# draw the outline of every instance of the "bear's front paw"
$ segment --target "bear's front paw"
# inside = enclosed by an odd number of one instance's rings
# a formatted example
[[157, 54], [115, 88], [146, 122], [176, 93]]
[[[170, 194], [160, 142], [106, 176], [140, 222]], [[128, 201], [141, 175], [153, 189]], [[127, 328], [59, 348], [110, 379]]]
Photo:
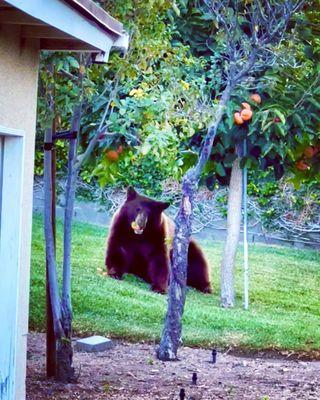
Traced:
[[162, 288], [158, 286], [152, 286], [152, 291], [153, 291], [160, 294], [166, 294], [166, 289]]
[[212, 294], [213, 292], [212, 287], [210, 286], [208, 286], [201, 290], [203, 292], [201, 293], [208, 294]]
[[122, 280], [122, 275], [121, 275], [117, 273], [109, 273], [108, 271], [108, 276], [114, 279], [118, 280]]

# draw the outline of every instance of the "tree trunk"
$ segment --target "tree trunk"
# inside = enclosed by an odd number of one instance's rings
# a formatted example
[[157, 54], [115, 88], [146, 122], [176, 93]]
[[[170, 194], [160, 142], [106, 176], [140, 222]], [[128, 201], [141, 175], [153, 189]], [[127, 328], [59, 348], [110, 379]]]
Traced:
[[45, 130], [44, 147], [44, 229], [46, 252], [46, 257], [48, 273], [48, 279], [51, 301], [55, 336], [58, 338], [63, 335], [63, 330], [61, 324], [61, 314], [59, 290], [58, 284], [57, 273], [54, 244], [54, 236], [52, 228], [52, 203], [51, 201], [52, 195], [52, 132], [51, 127]]
[[183, 314], [186, 294], [187, 268], [187, 262], [189, 242], [191, 234], [191, 221], [193, 200], [197, 188], [197, 184], [193, 177], [186, 175], [183, 180], [183, 193], [178, 214], [175, 220], [176, 227], [175, 231], [173, 251], [173, 264], [170, 270], [170, 282], [169, 289], [168, 308], [160, 345], [158, 352], [158, 358], [165, 361], [174, 360], [177, 358], [177, 351], [181, 343], [181, 335], [182, 329], [181, 318]]
[[[76, 147], [70, 142], [69, 153], [69, 166], [66, 191], [66, 201], [64, 221], [64, 251], [63, 274], [63, 281], [61, 305], [62, 321], [64, 336], [58, 340], [57, 353], [57, 379], [64, 382], [72, 382], [74, 379], [73, 357], [72, 340], [72, 316], [71, 293], [71, 239], [72, 219], [74, 207], [75, 185], [75, 180], [73, 168], [70, 169], [70, 155]], [[75, 140], [71, 139], [73, 143]]]
[[[62, 295], [61, 304], [62, 324], [64, 336], [58, 340], [57, 351], [57, 379], [66, 382], [72, 382], [74, 379], [73, 356], [72, 341], [72, 314], [71, 291], [71, 254], [72, 224], [77, 176], [79, 171], [75, 167], [77, 144], [77, 138], [70, 139], [68, 155], [68, 170], [65, 197], [66, 201], [64, 217], [64, 237], [63, 268]], [[71, 132], [79, 133], [82, 104], [75, 107], [72, 120]]]
[[73, 359], [73, 353], [71, 336], [67, 337], [67, 334], [57, 340], [57, 359], [56, 380], [66, 383], [74, 382], [75, 380], [74, 368], [72, 367]]
[[[56, 376], [56, 350], [57, 346], [53, 320], [49, 281], [48, 266], [46, 261], [46, 366], [47, 378]], [[56, 153], [54, 147], [51, 152], [52, 165], [51, 166], [52, 178], [51, 188], [52, 192], [51, 197], [52, 225], [52, 229], [54, 241], [54, 250], [56, 250], [56, 187], [55, 183], [56, 179]], [[55, 128], [55, 124], [53, 121], [52, 126], [52, 134], [54, 134], [56, 130]]]
[[68, 353], [64, 351], [65, 335], [62, 322], [61, 307], [59, 292], [55, 254], [54, 247], [54, 236], [52, 228], [52, 160], [52, 132], [50, 127], [45, 133], [44, 167], [44, 191], [45, 195], [44, 202], [44, 228], [45, 234], [46, 254], [48, 277], [54, 328], [55, 336], [57, 340], [57, 365], [56, 378], [65, 381], [66, 374], [61, 372], [65, 369], [63, 361], [61, 363], [61, 356], [63, 353], [63, 357], [68, 357]]
[[242, 170], [239, 164], [241, 159], [237, 158], [234, 162], [232, 167], [228, 199], [227, 226], [227, 234], [225, 242], [223, 256], [221, 266], [221, 306], [226, 308], [233, 307], [235, 302], [234, 277], [234, 267], [236, 254], [239, 240], [241, 221], [242, 189]]
[[231, 89], [231, 85], [227, 85], [222, 95], [216, 111], [215, 119], [209, 127], [199, 158], [197, 165], [189, 170], [187, 172], [183, 178], [182, 185], [182, 197], [178, 214], [175, 220], [175, 232], [173, 246], [173, 252], [172, 265], [170, 269], [170, 280], [167, 313], [165, 319], [161, 340], [157, 355], [160, 360], [167, 361], [176, 360], [178, 349], [182, 341], [181, 339], [182, 325], [181, 320], [183, 313], [186, 295], [187, 265], [188, 247], [191, 233], [194, 200], [202, 170], [210, 156], [213, 143], [217, 130], [219, 124], [224, 114], [226, 105], [230, 97]]

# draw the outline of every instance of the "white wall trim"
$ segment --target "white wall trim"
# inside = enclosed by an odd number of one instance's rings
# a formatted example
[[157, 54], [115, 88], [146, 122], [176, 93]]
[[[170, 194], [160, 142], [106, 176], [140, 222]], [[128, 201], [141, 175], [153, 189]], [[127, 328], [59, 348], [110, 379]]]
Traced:
[[19, 137], [24, 136], [24, 131], [22, 130], [9, 128], [4, 126], [0, 125], [0, 135], [9, 136], [17, 136]]

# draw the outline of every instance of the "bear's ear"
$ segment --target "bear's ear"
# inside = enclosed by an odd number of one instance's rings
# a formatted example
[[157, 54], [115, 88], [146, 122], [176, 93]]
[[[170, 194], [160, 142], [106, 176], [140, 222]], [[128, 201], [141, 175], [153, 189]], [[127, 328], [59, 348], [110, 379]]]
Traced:
[[136, 197], [137, 193], [134, 188], [133, 186], [129, 186], [127, 190], [127, 200], [134, 200]]
[[158, 201], [157, 204], [157, 208], [161, 210], [162, 211], [166, 209], [170, 206], [170, 203], [168, 202], [164, 202]]

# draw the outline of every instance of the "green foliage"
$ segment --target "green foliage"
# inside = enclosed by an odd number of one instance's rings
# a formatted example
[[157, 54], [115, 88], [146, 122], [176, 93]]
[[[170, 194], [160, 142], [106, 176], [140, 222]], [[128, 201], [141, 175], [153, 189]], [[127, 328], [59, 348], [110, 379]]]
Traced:
[[250, 126], [250, 131], [249, 135], [262, 152], [266, 162], [259, 164], [264, 169], [271, 165], [276, 165], [280, 163], [291, 173], [292, 180], [297, 187], [303, 182], [312, 183], [319, 182], [320, 178], [320, 99], [319, 82], [320, 50], [319, 31], [315, 22], [320, 20], [320, 12], [314, 8], [315, 4], [311, 0], [299, 16], [299, 23], [296, 27], [296, 42], [289, 42], [290, 54], [294, 50], [295, 57], [287, 64], [278, 63], [260, 79], [263, 101]]
[[[193, 134], [199, 125], [196, 109], [196, 100], [205, 82], [201, 74], [202, 68], [201, 61], [191, 55], [187, 46], [180, 42], [173, 42], [172, 37], [174, 25], [168, 22], [168, 11], [173, 6], [170, 1], [140, 3], [128, 1], [116, 4], [106, 1], [101, 5], [124, 23], [131, 36], [131, 46], [127, 57], [122, 59], [117, 55], [112, 55], [105, 76], [98, 78], [101, 90], [107, 79], [112, 80], [116, 79], [118, 83], [116, 98], [112, 101], [110, 115], [108, 119], [108, 132], [104, 139], [100, 141], [99, 148], [91, 159], [94, 175], [102, 185], [114, 184], [121, 185], [130, 181], [130, 176], [142, 188], [149, 181], [149, 190], [152, 191], [165, 176], [177, 179], [181, 176], [183, 164], [183, 156], [180, 152], [179, 143]], [[95, 130], [103, 110], [110, 97], [111, 88], [94, 104], [88, 114], [87, 123], [85, 116], [86, 135], [91, 136]], [[125, 150], [121, 155], [118, 163], [110, 162], [105, 157], [105, 150], [115, 150], [122, 144]], [[187, 117], [192, 113], [196, 115], [195, 120]]]
[[[84, 109], [79, 147], [83, 150], [96, 132], [106, 107], [110, 103], [105, 133], [81, 174], [88, 181], [93, 177], [98, 179], [102, 186], [110, 184], [127, 184], [131, 174], [134, 180], [142, 179], [139, 185], [143, 187], [149, 179], [150, 191], [153, 186], [150, 177], [155, 177], [154, 171], [159, 171], [159, 179], [164, 176], [179, 179], [184, 168], [184, 153], [179, 144], [192, 136], [197, 129], [203, 127], [208, 114], [207, 110], [197, 110], [199, 94], [203, 92], [206, 85], [202, 72], [203, 68], [202, 60], [191, 56], [188, 46], [173, 40], [174, 23], [168, 23], [168, 11], [173, 4], [168, 1], [141, 3], [141, 7], [135, 2], [127, 1], [116, 4], [104, 1], [101, 5], [125, 23], [131, 37], [131, 45], [128, 55], [121, 59], [118, 54], [112, 54], [108, 66], [89, 66], [86, 70], [82, 91], [84, 102]], [[56, 104], [56, 126], [58, 130], [68, 129], [72, 109], [80, 94], [79, 84], [71, 76], [77, 76], [81, 63], [74, 55], [61, 55], [53, 56], [44, 54], [41, 71], [41, 87], [39, 105], [38, 153], [36, 159], [36, 171], [41, 175], [41, 144], [45, 127], [50, 118], [47, 114], [47, 88], [49, 84], [54, 85]], [[106, 160], [105, 153], [110, 150], [116, 151], [121, 145], [124, 149], [118, 162]], [[65, 163], [65, 152], [58, 148], [57, 159]], [[50, 63], [54, 64], [54, 72], [47, 69]], [[147, 172], [150, 167], [154, 167], [152, 172]], [[141, 171], [146, 171], [146, 176], [142, 175]]]
[[[319, 19], [319, 13], [313, 9], [314, 3], [309, 1], [303, 12], [296, 14], [290, 23], [285, 36], [286, 40], [276, 47], [272, 46], [268, 50], [276, 56], [274, 66], [266, 74], [263, 62], [259, 68], [255, 69], [243, 84], [237, 86], [233, 93], [222, 122], [219, 126], [210, 159], [203, 173], [203, 182], [210, 188], [228, 184], [232, 163], [235, 158], [236, 149], [239, 149], [244, 138], [248, 136], [248, 155], [242, 159], [241, 166], [256, 170], [266, 169], [273, 165], [276, 179], [280, 178], [286, 170], [294, 173], [297, 182], [318, 175], [319, 155], [308, 162], [310, 168], [301, 173], [293, 165], [293, 160], [289, 161], [289, 155], [297, 161], [307, 145], [318, 146], [318, 135], [315, 128], [320, 123], [314, 120], [319, 113], [317, 108], [320, 103], [317, 97], [318, 61], [317, 62], [319, 43], [315, 24]], [[224, 83], [223, 76], [227, 68], [228, 41], [226, 32], [219, 28], [219, 22], [212, 13], [204, 13], [199, 6], [195, 6], [193, 1], [178, 0], [178, 10], [176, 38], [189, 44], [191, 51], [205, 63], [204, 73], [208, 86], [208, 90], [213, 101], [213, 109]], [[251, 2], [239, 2], [232, 8], [227, 8], [224, 17], [231, 25], [236, 6], [238, 27], [233, 39], [245, 49], [250, 49], [251, 32], [248, 25], [247, 17]], [[252, 105], [254, 114], [252, 122], [240, 127], [233, 123], [233, 112], [242, 110], [240, 105], [244, 100]], [[304, 130], [301, 138], [304, 142], [303, 146], [297, 147], [295, 141], [295, 127], [291, 120], [296, 120], [295, 124], [300, 123]], [[260, 107], [249, 99], [253, 91], [261, 93], [263, 101]], [[194, 151], [201, 146], [202, 133], [196, 132]], [[296, 111], [296, 103], [302, 98], [302, 115]], [[246, 50], [244, 50], [244, 58], [233, 62], [245, 62]], [[313, 90], [309, 90], [308, 82], [312, 82]], [[305, 129], [308, 123], [309, 128]]]
[[[153, 163], [157, 168], [159, 175], [179, 179], [184, 161], [184, 156], [179, 146], [182, 141], [190, 137], [199, 126], [199, 119], [191, 120], [188, 116], [196, 107], [196, 101], [199, 91], [198, 86], [202, 81], [199, 64], [193, 64], [189, 66], [181, 65], [180, 61], [179, 68], [172, 64], [172, 58], [165, 57], [160, 63], [160, 68], [151, 75], [146, 74], [140, 82], [133, 82], [129, 92], [119, 92], [119, 98], [112, 102], [112, 112], [110, 116], [108, 130], [111, 134], [106, 136], [100, 143], [94, 162], [98, 164], [92, 174], [97, 177], [103, 186], [109, 183], [124, 182], [127, 178], [123, 177], [122, 173], [127, 167], [127, 175], [134, 174], [135, 160], [139, 160], [137, 165], [146, 171], [150, 166], [150, 156], [154, 159]], [[125, 150], [118, 164], [111, 164], [105, 160], [104, 153], [106, 149], [116, 149], [120, 144], [124, 144]], [[175, 57], [180, 57], [184, 60], [188, 60], [186, 49], [181, 46], [175, 50]], [[192, 74], [197, 75], [194, 80], [189, 83], [184, 79]], [[178, 59], [173, 59], [175, 64]], [[148, 180], [149, 176], [143, 179]], [[190, 96], [191, 100], [187, 100]]]
[[[43, 145], [44, 131], [52, 125], [52, 119], [54, 118], [54, 124], [57, 131], [67, 130], [70, 126], [70, 121], [74, 105], [78, 103], [81, 90], [77, 82], [77, 78], [81, 64], [83, 69], [84, 56], [80, 55], [62, 53], [42, 52], [40, 62], [38, 105], [38, 109], [35, 166], [35, 175], [43, 175]], [[67, 156], [67, 142], [63, 141], [58, 141], [55, 143], [57, 166], [58, 171], [65, 168]], [[83, 84], [83, 90], [89, 102], [92, 82], [85, 77]], [[49, 107], [49, 101], [51, 94], [54, 98], [55, 104], [54, 116], [51, 113]]]
[[270, 176], [272, 172], [269, 168], [269, 170], [259, 173], [258, 179], [252, 179], [252, 174], [250, 174], [250, 181], [248, 184], [248, 195], [254, 197], [258, 199], [258, 204], [262, 206], [266, 206], [270, 198], [271, 197], [280, 192], [279, 184], [276, 183]]
[[[189, 290], [185, 310], [183, 336], [184, 344], [198, 346], [217, 346], [257, 349], [276, 349], [298, 351], [320, 351], [320, 321], [318, 287], [320, 276], [318, 261], [320, 255], [315, 251], [272, 246], [252, 245], [249, 250], [250, 280], [250, 310], [245, 312], [242, 308], [242, 254], [238, 254], [236, 266], [237, 307], [231, 310], [219, 308], [219, 264], [222, 248], [219, 242], [214, 245], [203, 243], [206, 255], [212, 268], [212, 278], [215, 295], [204, 295], [194, 290]], [[134, 340], [159, 340], [168, 298], [151, 292], [147, 284], [129, 275], [122, 281], [116, 281], [101, 275], [100, 269], [104, 269], [105, 238], [107, 230], [91, 225], [76, 223], [74, 227], [73, 248], [72, 294], [74, 315], [74, 330], [77, 335], [98, 334]], [[43, 267], [44, 253], [42, 222], [38, 216], [34, 219], [31, 282], [30, 313], [30, 329], [43, 330], [45, 326], [45, 276]], [[62, 226], [58, 223], [58, 260], [61, 255]]]
[[[93, 172], [94, 176], [98, 177], [100, 183], [103, 187], [113, 179], [113, 186], [126, 187], [132, 185], [143, 190], [143, 192], [147, 195], [156, 197], [162, 194], [163, 189], [162, 184], [175, 166], [174, 160], [170, 161], [166, 157], [161, 161], [151, 153], [145, 155], [129, 150], [123, 157], [121, 156], [117, 164], [113, 162], [111, 162], [106, 158], [100, 162]], [[166, 163], [166, 169], [164, 166]]]
[[[271, 71], [272, 80], [276, 72], [277, 76], [275, 84], [266, 89], [264, 101], [251, 126], [249, 135], [253, 138], [255, 145], [260, 147], [261, 152], [266, 162], [259, 165], [263, 168], [282, 162], [294, 175], [294, 179], [296, 183], [307, 180], [319, 180], [320, 144], [319, 118], [318, 116], [320, 108], [318, 103], [320, 93], [311, 85], [319, 78], [313, 74], [305, 74], [301, 69], [294, 86], [288, 80], [289, 76], [298, 71], [288, 69], [287, 71]], [[306, 149], [312, 147], [313, 155], [305, 155]], [[304, 164], [299, 168], [299, 160], [306, 164], [304, 169]], [[269, 79], [269, 74], [264, 79]]]
[[[248, 192], [249, 197], [258, 204], [261, 210], [260, 221], [265, 229], [266, 227], [269, 232], [280, 229], [276, 221], [283, 219], [292, 222], [296, 221], [296, 225], [300, 227], [300, 234], [308, 224], [312, 225], [312, 222], [318, 223], [318, 207], [320, 204], [320, 194], [318, 181], [314, 180], [305, 181], [300, 187], [293, 190], [291, 180], [287, 177], [282, 178], [279, 182], [274, 181], [272, 168], [269, 168], [264, 171], [250, 171], [249, 175]], [[310, 230], [306, 227], [306, 231]]]
[[[80, 174], [87, 181], [97, 179], [101, 185], [127, 185], [130, 180], [154, 195], [159, 192], [161, 180], [168, 178], [179, 180], [184, 172], [195, 163], [208, 123], [212, 118], [223, 86], [224, 56], [226, 49], [226, 38], [211, 15], [202, 12], [192, 1], [180, 0], [173, 4], [168, 0], [144, 2], [127, 0], [123, 2], [101, 1], [101, 6], [124, 23], [131, 37], [131, 46], [127, 56], [123, 59], [116, 53], [112, 54], [108, 65], [92, 65], [84, 68], [85, 58], [79, 55], [60, 53], [43, 53], [41, 61], [36, 162], [35, 173], [42, 175], [42, 149], [43, 133], [50, 119], [47, 103], [49, 85], [54, 85], [56, 105], [55, 122], [57, 130], [69, 129], [72, 110], [81, 93], [84, 100], [84, 112], [79, 146], [82, 151], [96, 132], [106, 107], [111, 100], [104, 137], [99, 140], [99, 144]], [[202, 183], [211, 188], [228, 184], [232, 164], [244, 138], [247, 134], [249, 153], [240, 164], [254, 170], [265, 170], [273, 165], [277, 179], [285, 170], [293, 173], [296, 185], [305, 180], [319, 180], [320, 151], [308, 160], [303, 153], [307, 147], [318, 148], [319, 144], [319, 58], [319, 42], [316, 25], [319, 15], [311, 3], [290, 25], [286, 44], [277, 48], [278, 60], [268, 74], [256, 73], [250, 77], [245, 84], [236, 88], [219, 128], [210, 159], [203, 174]], [[242, 127], [236, 126], [233, 121], [233, 113], [239, 110], [242, 101], [250, 102], [254, 112], [252, 123]], [[237, 40], [248, 40], [244, 7], [246, 2], [240, 2], [240, 29]], [[56, 143], [58, 170], [64, 169], [67, 149], [65, 143]], [[252, 86], [262, 95], [263, 103], [259, 106], [249, 100]], [[106, 152], [110, 150], [117, 151], [120, 145], [124, 148], [117, 162], [106, 159]], [[85, 70], [82, 88], [76, 80], [80, 67]], [[47, 68], [53, 63], [54, 69]]]

